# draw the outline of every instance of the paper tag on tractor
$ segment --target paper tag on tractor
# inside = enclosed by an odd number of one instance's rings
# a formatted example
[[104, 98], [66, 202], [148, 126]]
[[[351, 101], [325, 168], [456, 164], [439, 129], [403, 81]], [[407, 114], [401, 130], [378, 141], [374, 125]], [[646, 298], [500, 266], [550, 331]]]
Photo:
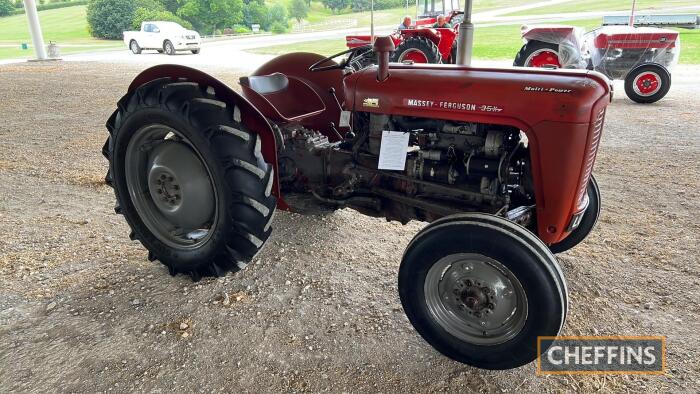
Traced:
[[350, 120], [351, 112], [349, 111], [341, 111], [339, 121], [339, 127], [350, 127]]
[[406, 159], [408, 148], [410, 133], [397, 131], [390, 131], [386, 130], [382, 132], [382, 136], [378, 164], [378, 169], [383, 170], [396, 170], [403, 171], [405, 168]]

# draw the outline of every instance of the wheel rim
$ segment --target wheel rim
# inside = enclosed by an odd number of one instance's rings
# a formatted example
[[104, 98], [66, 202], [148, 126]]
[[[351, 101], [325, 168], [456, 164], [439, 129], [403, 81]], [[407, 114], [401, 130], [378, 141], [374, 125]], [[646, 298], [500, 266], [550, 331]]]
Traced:
[[172, 44], [168, 43], [166, 43], [166, 51], [168, 54], [172, 54], [173, 53], [173, 49]]
[[528, 67], [541, 67], [554, 66], [560, 69], [561, 65], [559, 59], [558, 53], [549, 49], [538, 49], [529, 55], [524, 64]]
[[131, 45], [131, 49], [134, 53], [138, 52], [138, 47], [136, 42], [134, 41], [132, 41]]
[[428, 59], [426, 55], [421, 51], [417, 49], [408, 49], [401, 54], [399, 58], [399, 62], [407, 61], [411, 61], [415, 63], [428, 63]]
[[662, 83], [659, 74], [652, 72], [643, 72], [636, 76], [633, 81], [633, 88], [636, 94], [646, 97], [651, 96], [658, 92], [661, 88]]
[[435, 322], [452, 335], [465, 342], [480, 345], [495, 345], [508, 341], [517, 335], [524, 327], [528, 312], [525, 292], [519, 280], [502, 264], [495, 260], [481, 254], [454, 254], [442, 258], [431, 267], [425, 279], [424, 290], [427, 307]]
[[125, 173], [127, 186], [131, 200], [139, 216], [149, 230], [161, 241], [171, 247], [181, 249], [191, 249], [199, 247], [211, 237], [212, 229], [218, 218], [218, 197], [214, 188], [210, 171], [192, 144], [175, 129], [161, 124], [154, 124], [143, 127], [135, 132], [126, 148], [125, 163]]

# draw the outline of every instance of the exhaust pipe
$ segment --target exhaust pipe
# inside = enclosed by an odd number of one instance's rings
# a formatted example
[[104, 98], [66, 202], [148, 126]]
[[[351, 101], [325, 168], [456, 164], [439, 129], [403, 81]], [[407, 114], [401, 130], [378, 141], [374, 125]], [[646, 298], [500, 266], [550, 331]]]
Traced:
[[464, 18], [462, 23], [460, 25], [457, 46], [456, 64], [466, 66], [471, 66], [473, 42], [474, 26], [471, 21], [472, 11], [472, 4], [473, 0], [465, 0]]

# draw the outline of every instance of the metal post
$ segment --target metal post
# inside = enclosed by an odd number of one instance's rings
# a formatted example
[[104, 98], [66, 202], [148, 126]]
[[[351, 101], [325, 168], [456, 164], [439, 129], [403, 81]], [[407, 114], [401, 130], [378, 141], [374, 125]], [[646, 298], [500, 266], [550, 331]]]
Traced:
[[374, 25], [374, 0], [372, 0], [371, 3], [371, 42], [373, 45], [375, 40]]
[[630, 16], [629, 22], [629, 26], [633, 27], [634, 25], [635, 12], [636, 0], [633, 0], [631, 13]]
[[24, 8], [29, 22], [30, 32], [35, 50], [36, 55], [39, 60], [43, 60], [47, 58], [46, 50], [44, 44], [42, 33], [35, 0], [24, 0]]
[[474, 26], [471, 21], [472, 11], [472, 4], [473, 0], [465, 0], [464, 19], [460, 25], [457, 46], [457, 55], [456, 64], [466, 66], [471, 66], [471, 62], [473, 42]]

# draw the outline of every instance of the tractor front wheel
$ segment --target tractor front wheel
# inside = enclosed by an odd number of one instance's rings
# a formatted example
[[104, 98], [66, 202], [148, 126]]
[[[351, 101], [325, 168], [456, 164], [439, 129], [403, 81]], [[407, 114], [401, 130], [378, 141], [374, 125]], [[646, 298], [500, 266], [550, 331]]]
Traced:
[[409, 320], [421, 336], [438, 351], [454, 360], [484, 369], [506, 369], [518, 367], [534, 360], [538, 356], [537, 336], [557, 336], [563, 325], [567, 310], [567, 290], [565, 280], [555, 258], [544, 243], [526, 229], [500, 217], [484, 214], [464, 214], [446, 217], [430, 224], [411, 241], [404, 255], [399, 272], [399, 293], [403, 307]]
[[559, 54], [559, 45], [540, 41], [531, 40], [524, 45], [516, 56], [513, 65], [520, 67], [535, 67], [560, 68], [561, 66]]
[[630, 99], [638, 103], [653, 103], [661, 99], [668, 93], [671, 83], [671, 76], [668, 70], [663, 66], [656, 64], [643, 64], [631, 70], [625, 78], [625, 92]]
[[409, 37], [404, 40], [396, 49], [392, 55], [390, 61], [401, 63], [405, 61], [411, 61], [414, 63], [431, 63], [435, 64], [442, 63], [442, 57], [436, 44], [432, 41], [424, 37]]
[[110, 135], [102, 151], [109, 162], [109, 169], [106, 180], [116, 191], [116, 213], [123, 214], [131, 229], [131, 239], [140, 241], [148, 250], [150, 260], [158, 260], [168, 267], [171, 274], [184, 273], [197, 280], [203, 276], [220, 276], [229, 271], [236, 271], [246, 266], [260, 249], [271, 233], [270, 225], [276, 204], [275, 196], [271, 196], [274, 169], [262, 157], [259, 137], [234, 118], [235, 107], [218, 100], [211, 90], [192, 82], [163, 78], [143, 85], [120, 100], [117, 111], [109, 118], [107, 125]]

